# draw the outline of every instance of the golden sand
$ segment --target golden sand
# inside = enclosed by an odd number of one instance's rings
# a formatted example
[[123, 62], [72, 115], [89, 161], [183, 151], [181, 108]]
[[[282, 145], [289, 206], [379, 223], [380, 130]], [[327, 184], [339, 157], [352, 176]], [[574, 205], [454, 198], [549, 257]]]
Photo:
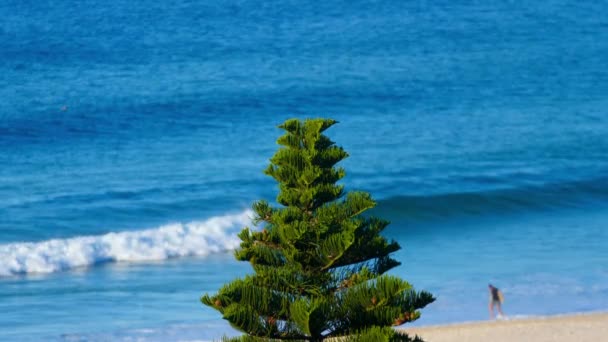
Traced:
[[599, 342], [608, 341], [608, 313], [566, 315], [520, 319], [509, 319], [493, 321], [477, 322], [448, 325], [406, 328], [402, 329], [412, 336], [416, 334], [423, 338], [426, 342], [445, 342], [449, 341], [468, 342], [511, 342], [522, 341], [545, 342]]

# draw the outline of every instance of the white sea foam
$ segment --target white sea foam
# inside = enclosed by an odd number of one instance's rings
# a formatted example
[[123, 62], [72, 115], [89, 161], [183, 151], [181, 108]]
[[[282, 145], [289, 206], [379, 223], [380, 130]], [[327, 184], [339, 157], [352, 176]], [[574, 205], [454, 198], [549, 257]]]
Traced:
[[0, 277], [31, 273], [49, 273], [106, 262], [123, 261], [150, 261], [189, 256], [203, 256], [233, 249], [238, 246], [239, 240], [236, 234], [242, 227], [251, 223], [252, 212], [248, 210], [238, 214], [214, 217], [204, 221], [198, 221], [184, 224], [180, 223], [171, 224], [152, 229], [111, 233], [97, 236], [86, 236], [63, 239], [56, 239], [40, 242], [23, 242], [0, 245]]

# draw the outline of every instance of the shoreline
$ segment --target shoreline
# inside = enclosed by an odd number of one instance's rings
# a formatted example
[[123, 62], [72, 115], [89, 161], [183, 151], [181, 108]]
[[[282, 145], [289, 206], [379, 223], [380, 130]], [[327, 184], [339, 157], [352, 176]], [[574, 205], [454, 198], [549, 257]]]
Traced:
[[501, 342], [514, 341], [552, 342], [559, 341], [600, 341], [608, 338], [608, 311], [596, 311], [596, 312], [564, 314], [545, 316], [516, 317], [497, 320], [477, 321], [415, 327], [408, 327], [397, 329], [407, 333], [411, 336], [417, 335], [427, 342], [458, 341], [480, 342], [485, 341]]

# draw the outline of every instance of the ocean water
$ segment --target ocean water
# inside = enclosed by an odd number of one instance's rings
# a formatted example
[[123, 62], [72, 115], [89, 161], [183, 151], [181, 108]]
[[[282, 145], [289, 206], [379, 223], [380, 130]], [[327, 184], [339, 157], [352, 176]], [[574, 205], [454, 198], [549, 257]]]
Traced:
[[608, 50], [608, 5], [603, 2], [545, 1], [321, 2], [207, 1], [54, 1], [6, 0], [0, 3], [0, 308], [0, 341], [200, 341], [235, 334], [214, 311], [200, 305], [199, 296], [251, 271], [248, 264], [235, 262], [230, 251], [239, 244], [235, 234], [249, 222], [253, 200], [276, 198], [276, 183], [262, 172], [276, 148], [277, 125], [289, 117], [332, 117], [341, 122], [326, 133], [349, 152], [344, 183], [348, 190], [368, 190], [379, 202], [374, 214], [393, 221], [386, 234], [404, 246], [395, 256], [404, 264], [392, 272], [437, 296], [416, 324], [423, 325], [487, 319], [487, 285], [490, 281], [505, 292], [505, 313], [514, 317], [608, 310]]

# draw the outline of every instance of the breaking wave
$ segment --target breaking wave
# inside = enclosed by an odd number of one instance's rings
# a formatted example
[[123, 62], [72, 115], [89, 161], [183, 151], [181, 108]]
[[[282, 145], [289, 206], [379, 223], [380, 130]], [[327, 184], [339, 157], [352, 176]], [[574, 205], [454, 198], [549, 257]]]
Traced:
[[173, 258], [192, 256], [201, 256], [228, 251], [237, 247], [240, 242], [236, 234], [243, 226], [251, 224], [252, 211], [247, 210], [239, 214], [214, 217], [203, 221], [197, 221], [184, 224], [180, 223], [170, 224], [152, 229], [134, 231], [114, 232], [96, 236], [85, 236], [62, 239], [55, 239], [39, 242], [21, 242], [0, 245], [0, 277], [32, 273], [49, 273], [67, 270], [78, 267], [85, 267], [102, 263], [122, 261], [133, 262], [162, 260]]

